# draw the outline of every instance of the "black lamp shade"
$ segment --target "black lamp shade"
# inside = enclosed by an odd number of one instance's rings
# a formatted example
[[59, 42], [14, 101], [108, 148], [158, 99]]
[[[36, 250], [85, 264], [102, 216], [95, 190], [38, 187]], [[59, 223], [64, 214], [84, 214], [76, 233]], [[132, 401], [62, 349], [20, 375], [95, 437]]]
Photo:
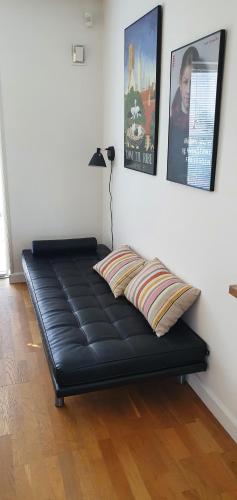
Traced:
[[92, 157], [89, 163], [89, 166], [100, 167], [106, 167], [106, 164], [102, 153], [101, 152], [100, 148], [97, 148], [97, 150]]

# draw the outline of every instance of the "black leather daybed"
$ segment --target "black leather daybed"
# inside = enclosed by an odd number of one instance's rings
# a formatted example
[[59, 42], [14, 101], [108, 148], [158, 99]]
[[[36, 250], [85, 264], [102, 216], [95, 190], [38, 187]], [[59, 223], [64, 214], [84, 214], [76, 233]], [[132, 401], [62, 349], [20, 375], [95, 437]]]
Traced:
[[203, 371], [207, 368], [206, 358], [208, 351], [206, 343], [198, 336], [180, 319], [165, 336], [158, 338], [140, 313], [124, 297], [115, 299], [108, 285], [92, 268], [95, 263], [103, 258], [109, 253], [109, 249], [103, 245], [97, 245], [96, 238], [83, 238], [75, 240], [35, 241], [32, 245], [32, 250], [24, 250], [22, 259], [25, 276], [40, 326], [43, 342], [56, 395], [56, 406], [63, 406], [65, 397], [121, 384], [158, 375], [182, 375]]

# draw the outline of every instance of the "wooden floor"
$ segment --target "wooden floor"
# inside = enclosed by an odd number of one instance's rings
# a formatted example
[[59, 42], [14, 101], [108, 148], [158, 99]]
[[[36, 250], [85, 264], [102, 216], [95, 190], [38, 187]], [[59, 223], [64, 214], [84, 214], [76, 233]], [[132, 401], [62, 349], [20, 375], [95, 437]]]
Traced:
[[184, 499], [194, 500], [237, 499], [237, 446], [208, 411], [188, 385], [181, 386], [174, 380], [158, 380], [75, 397], [67, 398], [64, 409], [54, 408], [54, 396], [37, 325], [26, 287], [22, 284], [9, 286], [6, 280], [1, 280], [0, 288], [0, 500], [21, 499], [49, 500], [54, 499], [81, 500]]

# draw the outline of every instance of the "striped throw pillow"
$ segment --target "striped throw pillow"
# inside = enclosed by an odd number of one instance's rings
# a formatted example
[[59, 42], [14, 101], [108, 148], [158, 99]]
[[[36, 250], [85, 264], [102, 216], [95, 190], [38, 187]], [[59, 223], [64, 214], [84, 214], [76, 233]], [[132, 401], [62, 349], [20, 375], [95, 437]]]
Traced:
[[106, 280], [110, 287], [115, 297], [123, 295], [126, 287], [131, 280], [142, 268], [144, 266], [145, 260], [138, 255], [128, 246], [122, 246], [117, 250], [113, 251], [102, 260], [96, 264], [93, 268], [100, 276]]
[[187, 284], [168, 270], [158, 259], [154, 259], [146, 264], [140, 272], [128, 285], [125, 291], [126, 298], [142, 313], [149, 323], [152, 328], [159, 337], [165, 334], [194, 302], [200, 293], [199, 290]]

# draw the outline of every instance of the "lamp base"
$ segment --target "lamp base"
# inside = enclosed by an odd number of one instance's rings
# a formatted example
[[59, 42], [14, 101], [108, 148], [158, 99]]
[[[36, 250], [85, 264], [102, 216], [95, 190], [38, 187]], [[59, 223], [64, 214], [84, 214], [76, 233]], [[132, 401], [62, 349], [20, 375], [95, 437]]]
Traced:
[[108, 160], [113, 161], [114, 161], [115, 157], [115, 148], [113, 146], [109, 146], [107, 149], [106, 147]]

